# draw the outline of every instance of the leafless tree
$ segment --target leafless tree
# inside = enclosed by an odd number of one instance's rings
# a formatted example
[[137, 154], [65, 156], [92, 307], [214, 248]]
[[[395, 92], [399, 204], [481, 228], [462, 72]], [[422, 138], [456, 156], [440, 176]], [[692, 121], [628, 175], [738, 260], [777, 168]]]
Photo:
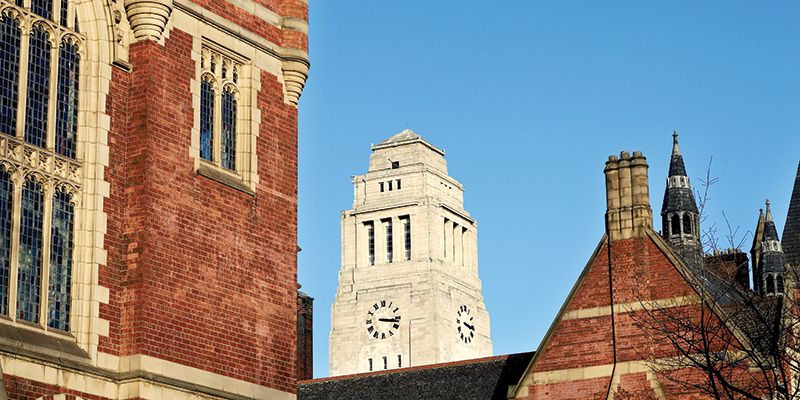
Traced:
[[[703, 232], [702, 245], [712, 253], [702, 266], [687, 266], [685, 274], [697, 294], [692, 300], [675, 300], [671, 303], [642, 301], [636, 309], [629, 310], [635, 324], [654, 346], [636, 350], [659, 378], [668, 397], [699, 393], [711, 399], [778, 399], [783, 400], [800, 399], [798, 380], [800, 376], [800, 342], [796, 300], [791, 289], [782, 294], [771, 296], [760, 296], [725, 271], [736, 270], [742, 259], [740, 250], [749, 232], [741, 234], [738, 226], [734, 227], [723, 212], [726, 232], [724, 238], [730, 250], [720, 251], [718, 244], [718, 230], [716, 224], [709, 225]], [[696, 194], [701, 221], [707, 221], [707, 209], [712, 186], [720, 180], [712, 176], [710, 159], [704, 180], [700, 178], [701, 188]], [[793, 282], [787, 282], [785, 288], [793, 288]]]

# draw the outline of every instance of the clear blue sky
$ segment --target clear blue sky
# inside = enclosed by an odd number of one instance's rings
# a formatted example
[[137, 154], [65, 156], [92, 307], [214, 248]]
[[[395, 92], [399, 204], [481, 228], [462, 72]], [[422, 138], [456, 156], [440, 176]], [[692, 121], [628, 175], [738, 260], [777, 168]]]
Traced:
[[450, 173], [466, 187], [465, 206], [479, 222], [479, 270], [490, 315], [495, 354], [535, 350], [602, 234], [605, 207], [603, 169], [605, 158], [623, 149], [644, 151], [650, 164], [651, 200], [656, 215], [660, 212], [673, 128], [678, 130], [689, 173], [696, 185], [713, 155], [713, 175], [720, 177], [709, 204], [709, 222], [723, 224], [722, 211], [744, 231], [752, 230], [765, 198], [772, 199], [778, 227], [782, 230], [800, 152], [800, 1], [598, 1], [310, 0], [311, 75], [300, 103], [299, 278], [304, 290], [315, 298], [315, 377], [327, 376], [330, 306], [334, 298], [340, 264], [340, 212], [353, 206], [350, 176], [366, 172], [370, 146], [409, 126], [446, 152]]

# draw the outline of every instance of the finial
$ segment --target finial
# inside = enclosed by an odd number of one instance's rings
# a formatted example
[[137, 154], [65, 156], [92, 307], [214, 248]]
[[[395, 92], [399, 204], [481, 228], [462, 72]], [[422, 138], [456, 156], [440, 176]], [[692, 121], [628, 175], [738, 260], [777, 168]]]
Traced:
[[771, 204], [768, 198], [765, 202], [766, 206], [766, 219], [768, 220], [772, 220], [771, 205]]
[[673, 155], [679, 155], [680, 153], [679, 147], [678, 144], [678, 134], [676, 130], [674, 130], [673, 133], [673, 152], [672, 150]]

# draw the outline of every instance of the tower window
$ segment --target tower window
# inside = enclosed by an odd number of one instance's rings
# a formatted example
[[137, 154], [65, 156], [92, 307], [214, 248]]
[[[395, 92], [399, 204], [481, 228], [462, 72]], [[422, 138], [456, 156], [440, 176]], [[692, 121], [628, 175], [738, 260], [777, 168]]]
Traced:
[[386, 262], [391, 263], [393, 260], [393, 230], [392, 223], [391, 219], [387, 219], [383, 221], [385, 236]]
[[772, 275], [768, 275], [766, 278], [766, 292], [769, 296], [769, 294], [774, 294], [775, 290], [774, 285], [774, 279]]
[[384, 183], [382, 182], [379, 183], [379, 188], [380, 192], [384, 192]]
[[375, 264], [375, 238], [374, 223], [370, 222], [364, 223], [366, 230], [367, 234], [368, 252], [368, 261], [371, 266]]
[[383, 366], [384, 370], [388, 369], [388, 360], [386, 356], [383, 356]]
[[686, 213], [687, 214], [683, 214], [683, 232], [686, 234], [693, 234], [692, 223], [690, 214]]
[[404, 217], [400, 217], [403, 225], [404, 235], [404, 260], [411, 260], [411, 228], [410, 219], [409, 215]]
[[391, 167], [392, 169], [396, 169], [400, 167], [400, 162], [398, 161], [392, 161], [391, 163]]
[[387, 182], [388, 186], [388, 191], [392, 191], [393, 190], [392, 186], [392, 182], [391, 180]]
[[396, 181], [396, 186], [397, 190], [400, 190], [401, 188], [401, 180], [399, 179], [397, 180]]
[[370, 372], [373, 371], [373, 362], [372, 358], [369, 358], [368, 361], [368, 367]]
[[675, 214], [670, 217], [670, 230], [672, 235], [679, 235], [681, 231], [680, 230], [681, 226], [680, 225], [680, 216], [679, 214]]
[[398, 364], [398, 368], [401, 368], [402, 366], [402, 356], [398, 354], [397, 356]]
[[784, 281], [782, 276], [778, 275], [776, 278], [776, 293], [780, 295], [784, 294]]

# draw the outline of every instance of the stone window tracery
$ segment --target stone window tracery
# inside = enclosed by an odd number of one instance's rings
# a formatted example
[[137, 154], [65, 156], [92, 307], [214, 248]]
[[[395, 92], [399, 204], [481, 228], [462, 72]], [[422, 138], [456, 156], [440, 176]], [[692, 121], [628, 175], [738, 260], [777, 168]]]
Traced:
[[231, 57], [224, 55], [220, 52], [205, 47], [202, 52], [200, 65], [201, 69], [200, 130], [200, 157], [205, 160], [225, 169], [237, 172], [237, 138], [240, 133], [238, 128], [240, 91], [239, 84], [239, 75], [243, 64]]
[[60, 331], [70, 332], [70, 318], [76, 208], [81, 194], [82, 162], [78, 159], [79, 143], [78, 139], [81, 60], [85, 39], [78, 33], [74, 0], [0, 0], [0, 315]]

